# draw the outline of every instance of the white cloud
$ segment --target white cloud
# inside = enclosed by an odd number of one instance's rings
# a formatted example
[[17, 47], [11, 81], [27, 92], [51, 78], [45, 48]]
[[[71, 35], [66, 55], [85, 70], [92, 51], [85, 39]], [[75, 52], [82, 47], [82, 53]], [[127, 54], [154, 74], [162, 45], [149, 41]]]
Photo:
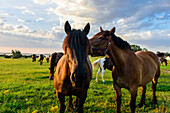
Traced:
[[21, 12], [24, 14], [29, 13], [27, 14], [37, 15], [35, 13], [29, 10], [25, 9], [25, 10]]
[[1, 13], [0, 15], [3, 16], [9, 16], [9, 14], [7, 13]]
[[38, 18], [34, 21], [38, 21], [37, 22], [45, 19], [43, 18]]
[[19, 9], [24, 9], [22, 10], [27, 9], [25, 6], [17, 6], [14, 8]]
[[22, 24], [13, 26], [11, 25], [4, 24], [6, 25], [1, 25], [0, 28], [0, 32], [13, 34], [17, 35], [30, 36], [30, 37], [43, 38], [56, 39], [57, 34], [52, 31], [37, 30], [31, 31], [33, 30], [31, 30], [26, 26]]
[[139, 32], [127, 34], [126, 34], [122, 36], [129, 40], [142, 40], [140, 39], [144, 40], [148, 40], [152, 38], [152, 34], [151, 31], [146, 31], [142, 32]]
[[20, 22], [25, 22], [25, 21], [19, 18], [17, 20]]

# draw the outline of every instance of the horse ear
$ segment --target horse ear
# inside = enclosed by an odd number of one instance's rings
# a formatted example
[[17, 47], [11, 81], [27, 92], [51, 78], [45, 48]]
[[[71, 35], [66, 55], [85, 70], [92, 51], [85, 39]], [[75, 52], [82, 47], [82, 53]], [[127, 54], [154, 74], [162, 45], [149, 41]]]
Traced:
[[66, 21], [65, 26], [64, 26], [66, 34], [69, 34], [71, 31], [71, 27], [68, 21]]
[[104, 31], [100, 25], [100, 31], [103, 32]]
[[116, 29], [114, 26], [109, 32], [110, 35], [114, 34]]
[[85, 26], [83, 31], [87, 34], [86, 35], [89, 33], [90, 29], [90, 24], [88, 22], [86, 26]]

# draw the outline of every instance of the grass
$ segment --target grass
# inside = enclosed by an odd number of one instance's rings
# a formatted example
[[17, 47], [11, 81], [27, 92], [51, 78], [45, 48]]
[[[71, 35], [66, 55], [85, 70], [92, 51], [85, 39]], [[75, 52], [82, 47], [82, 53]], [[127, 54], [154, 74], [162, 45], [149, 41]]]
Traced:
[[[59, 103], [55, 93], [55, 89], [53, 85], [53, 81], [49, 81], [48, 76], [49, 69], [49, 64], [44, 61], [43, 65], [40, 65], [39, 62], [32, 62], [30, 58], [26, 59], [25, 58], [17, 59], [10, 59], [0, 58], [0, 112], [5, 113], [30, 113], [34, 112], [43, 113], [51, 113], [58, 112], [58, 107]], [[98, 112], [103, 113], [112, 112], [116, 112], [116, 97], [115, 92], [113, 87], [113, 83], [112, 76], [110, 71], [106, 70], [105, 75], [105, 83], [102, 82], [101, 76], [99, 76], [99, 82], [96, 84], [95, 79], [97, 72], [97, 66], [93, 71], [93, 78], [90, 84], [90, 87], [88, 91], [88, 95], [86, 101], [84, 105], [84, 112]], [[151, 83], [147, 84], [146, 99], [146, 105], [141, 108], [137, 108], [135, 112], [170, 112], [170, 73], [166, 72], [170, 70], [170, 64], [167, 66], [161, 66], [161, 75], [159, 79], [159, 82], [157, 86], [157, 93], [156, 91], [158, 101], [158, 105], [152, 105], [152, 94]], [[130, 112], [129, 102], [130, 100], [130, 93], [126, 89], [122, 89], [122, 97], [121, 112]], [[137, 104], [138, 104], [140, 100], [141, 95], [140, 88], [138, 89]], [[99, 57], [90, 57], [91, 63]], [[66, 107], [68, 104], [68, 96], [66, 99]], [[66, 110], [67, 113], [67, 107]]]

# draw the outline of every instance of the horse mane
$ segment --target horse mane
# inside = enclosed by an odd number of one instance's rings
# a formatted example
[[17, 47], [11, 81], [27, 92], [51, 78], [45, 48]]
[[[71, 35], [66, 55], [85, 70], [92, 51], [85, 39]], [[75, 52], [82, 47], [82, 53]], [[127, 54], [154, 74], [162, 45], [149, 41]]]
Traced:
[[125, 41], [119, 37], [117, 37], [114, 33], [112, 36], [112, 39], [117, 47], [124, 49], [128, 48], [129, 49], [132, 51], [133, 51], [131, 48], [130, 44], [126, 41]]
[[89, 44], [89, 41], [85, 33], [80, 30], [77, 30], [73, 29], [66, 37], [64, 40], [63, 47], [64, 52], [65, 50], [65, 54], [67, 54], [66, 48], [70, 48], [72, 56], [74, 53], [74, 51], [76, 55], [83, 58], [84, 56], [86, 59], [87, 55], [86, 57], [87, 53], [87, 50], [86, 50]]

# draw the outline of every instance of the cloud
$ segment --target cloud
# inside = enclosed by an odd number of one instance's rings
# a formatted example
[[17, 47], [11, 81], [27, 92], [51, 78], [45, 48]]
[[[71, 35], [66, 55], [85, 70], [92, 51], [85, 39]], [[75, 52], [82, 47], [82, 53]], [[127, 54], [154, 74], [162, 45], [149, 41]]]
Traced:
[[15, 8], [20, 10], [24, 10], [22, 12], [22, 14], [28, 14], [37, 15], [35, 13], [29, 10], [28, 10], [26, 6], [16, 6]]
[[[103, 0], [90, 0], [92, 1], [86, 0], [33, 0], [28, 2], [31, 4], [26, 4], [22, 3], [14, 6], [16, 10], [12, 11], [17, 15], [10, 18], [9, 17], [10, 12], [4, 10], [4, 19], [0, 18], [0, 32], [13, 34], [18, 35], [33, 37], [37, 39], [64, 40], [62, 39], [65, 37], [64, 28], [64, 24], [67, 19], [70, 23], [72, 28], [83, 29], [85, 25], [89, 22], [90, 24], [90, 34], [87, 36], [91, 37], [99, 31], [99, 27], [102, 26], [104, 30], [109, 30], [114, 27], [116, 27], [116, 34], [123, 38], [132, 43], [141, 44], [146, 45], [150, 43], [146, 41], [154, 40], [156, 45], [161, 39], [165, 43], [170, 46], [167, 41], [170, 37], [170, 25], [169, 27], [170, 19], [170, 0], [159, 1], [161, 0], [145, 0], [141, 1], [133, 0], [129, 1], [125, 0], [107, 0], [107, 2]], [[14, 24], [13, 25], [3, 20], [11, 21], [12, 20]], [[14, 23], [14, 17], [18, 21]], [[18, 11], [22, 12], [23, 16]], [[22, 24], [18, 24], [19, 21]], [[154, 45], [154, 43], [151, 44]]]
[[60, 35], [62, 34], [63, 36], [63, 33], [60, 33], [58, 34], [52, 31], [37, 30], [33, 30], [35, 31], [29, 29], [26, 25], [21, 24], [13, 26], [11, 25], [3, 24], [5, 25], [1, 25], [0, 28], [0, 32], [4, 33], [8, 33], [17, 35], [28, 36], [38, 38], [42, 38], [47, 39], [45, 38], [52, 39], [57, 39], [57, 35], [58, 36], [62, 37]]
[[22, 9], [23, 10], [28, 9], [24, 6], [17, 6], [14, 8], [18, 9]]
[[17, 20], [20, 22], [25, 22], [25, 21], [19, 18]]
[[35, 13], [29, 10], [25, 9], [25, 10], [21, 12], [24, 14], [28, 13], [27, 14], [37, 15]]
[[43, 18], [38, 18], [34, 21], [38, 21], [37, 22], [45, 19]]

